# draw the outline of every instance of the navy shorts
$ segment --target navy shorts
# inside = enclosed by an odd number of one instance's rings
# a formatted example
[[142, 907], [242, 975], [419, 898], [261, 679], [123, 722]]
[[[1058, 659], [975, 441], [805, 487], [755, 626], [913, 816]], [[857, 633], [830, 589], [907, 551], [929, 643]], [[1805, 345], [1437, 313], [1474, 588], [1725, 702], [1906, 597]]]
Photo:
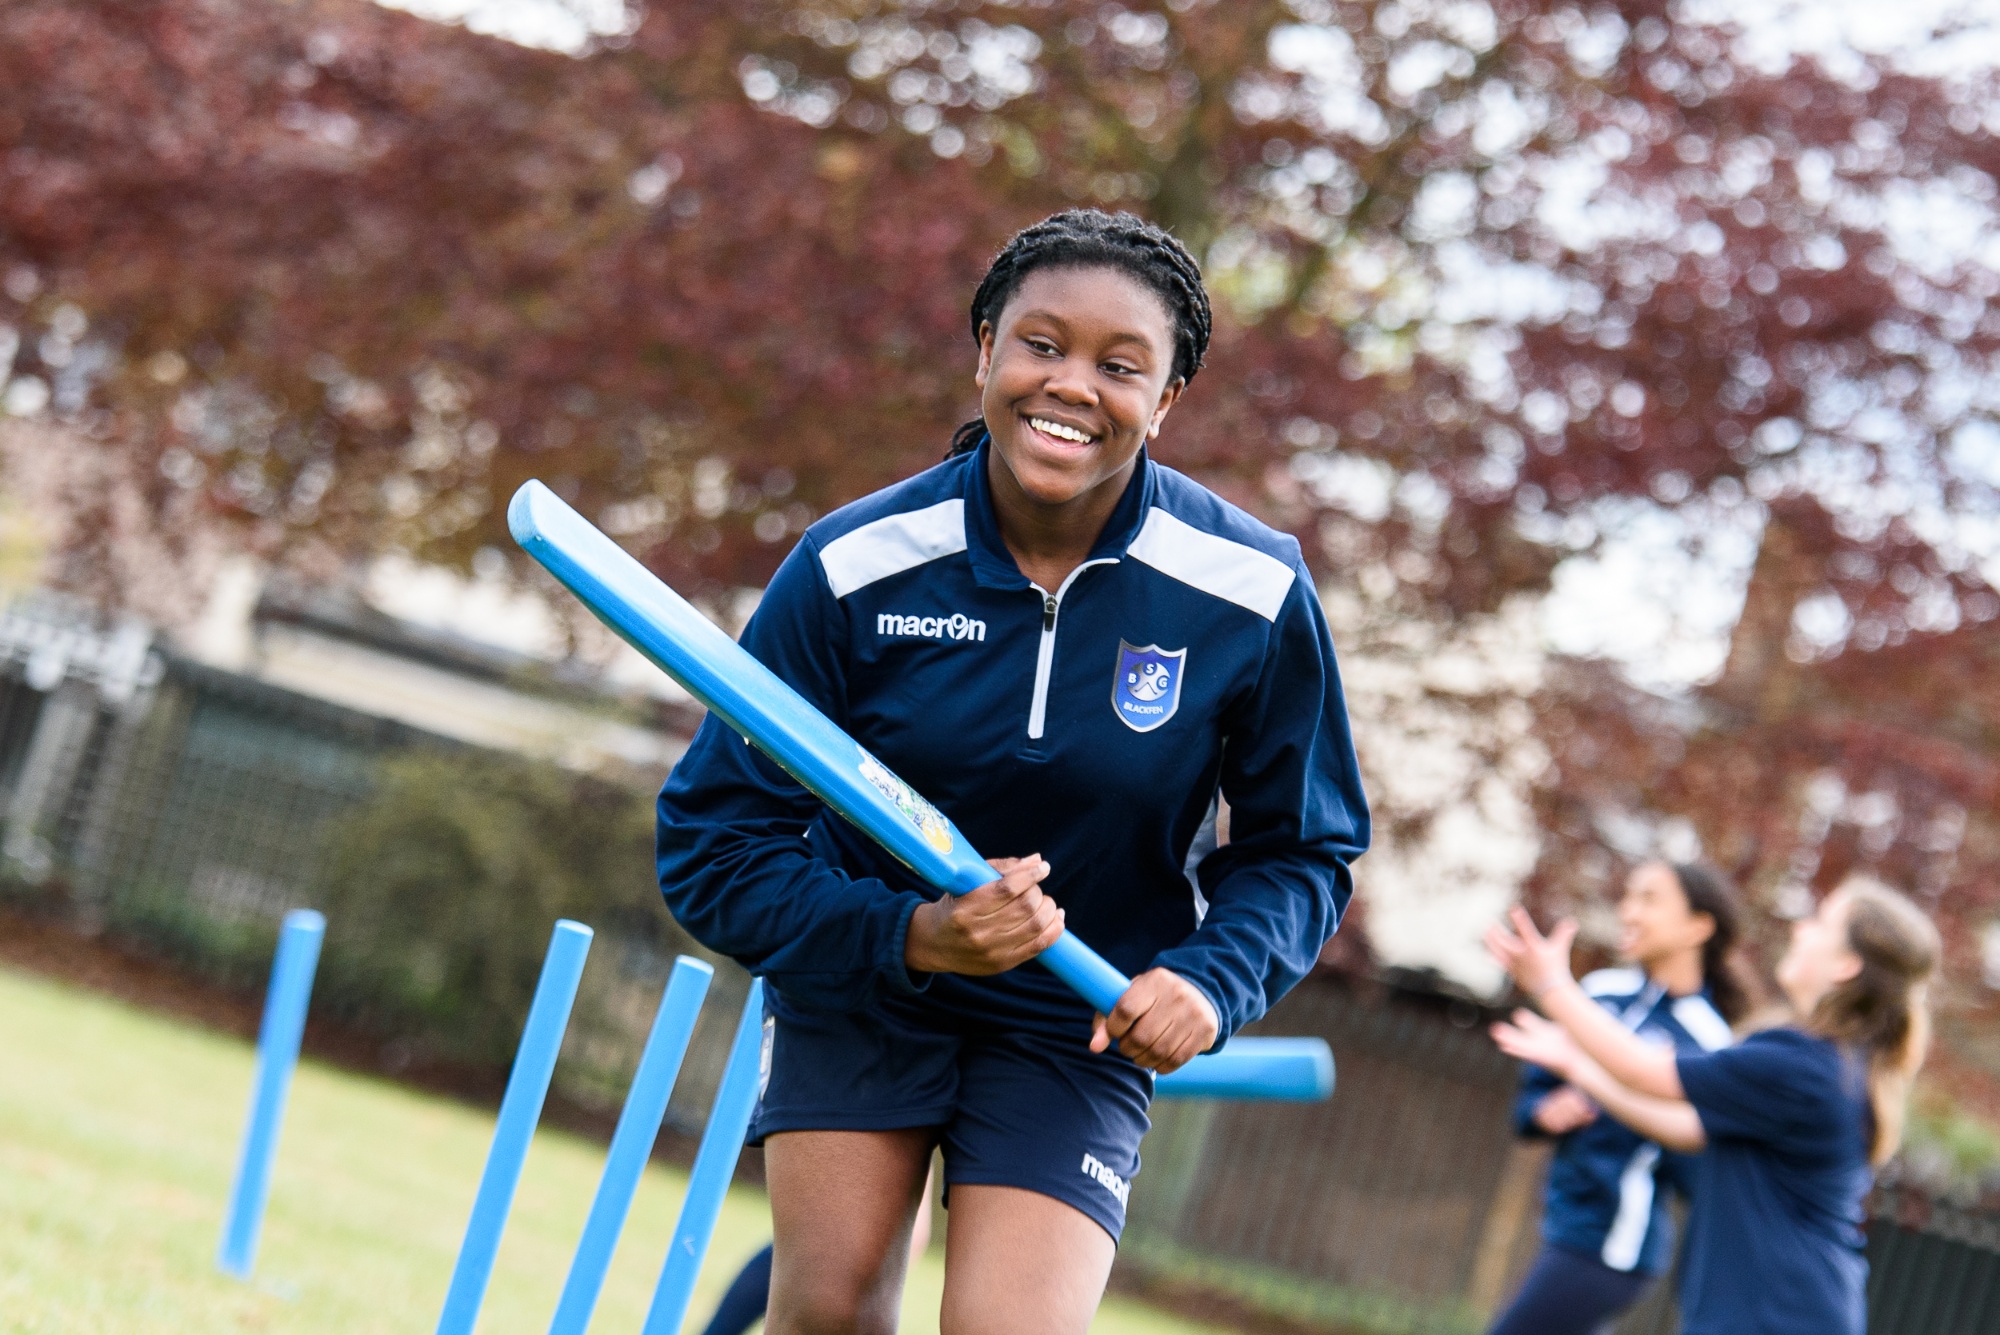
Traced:
[[775, 999], [764, 1030], [763, 1089], [749, 1132], [750, 1143], [788, 1131], [937, 1128], [944, 1158], [946, 1195], [953, 1184], [1000, 1185], [1034, 1191], [1073, 1206], [1119, 1239], [1131, 1182], [1139, 1170], [1139, 1145], [1148, 1127], [1153, 1076], [1119, 1055], [1089, 1052], [1087, 1020], [1080, 1037], [1051, 1027], [972, 1023], [921, 998], [891, 998], [854, 1013], [810, 1011]]

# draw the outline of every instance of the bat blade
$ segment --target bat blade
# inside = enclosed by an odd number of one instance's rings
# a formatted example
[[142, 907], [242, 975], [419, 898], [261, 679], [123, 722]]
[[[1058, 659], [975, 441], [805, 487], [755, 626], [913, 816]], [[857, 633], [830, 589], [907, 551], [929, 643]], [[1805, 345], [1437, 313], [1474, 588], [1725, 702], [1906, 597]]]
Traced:
[[[775, 674], [540, 482], [530, 479], [515, 493], [507, 516], [514, 539], [612, 630], [819, 798], [935, 888], [961, 894], [993, 880], [995, 873], [952, 822]], [[1323, 1040], [1239, 1039], [1158, 1081], [1159, 1093], [1190, 1097], [1324, 1099], [1332, 1092], [1332, 1060]], [[1110, 1011], [1131, 981], [1067, 930], [1039, 960], [1102, 1014]]]

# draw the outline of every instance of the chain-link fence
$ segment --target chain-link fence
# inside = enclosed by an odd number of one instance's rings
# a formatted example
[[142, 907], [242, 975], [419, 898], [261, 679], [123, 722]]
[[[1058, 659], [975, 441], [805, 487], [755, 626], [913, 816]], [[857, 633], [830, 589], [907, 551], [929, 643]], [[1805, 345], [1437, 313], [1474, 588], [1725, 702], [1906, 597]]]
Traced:
[[[0, 612], [0, 895], [31, 911], [56, 914], [224, 986], [247, 991], [261, 983], [284, 909], [307, 904], [329, 910], [329, 939], [315, 1010], [382, 1033], [384, 1067], [393, 1070], [425, 1057], [505, 1062], [553, 916], [570, 911], [599, 929], [569, 1035], [558, 1088], [575, 1102], [614, 1109], [632, 1072], [674, 953], [688, 950], [721, 965], [669, 1117], [682, 1129], [697, 1127], [726, 1059], [733, 1010], [747, 990], [747, 976], [681, 935], [651, 889], [645, 866], [649, 797], [450, 739], [186, 659], [155, 645], [143, 625], [103, 626], [61, 599], [23, 599]], [[591, 850], [564, 850], [563, 839], [616, 843], [622, 877], [600, 877], [602, 855], [559, 897], [542, 902], [537, 884], [459, 885], [464, 862], [437, 855], [506, 827], [517, 843], [493, 851], [526, 881], [557, 882], [512, 853], [542, 843], [589, 865]], [[396, 918], [436, 929], [404, 935], [449, 941], [456, 949], [416, 961], [436, 973], [416, 1005], [365, 958]], [[449, 810], [425, 801], [451, 786]], [[608, 808], [590, 825], [581, 804]], [[389, 883], [394, 894], [359, 894]]]

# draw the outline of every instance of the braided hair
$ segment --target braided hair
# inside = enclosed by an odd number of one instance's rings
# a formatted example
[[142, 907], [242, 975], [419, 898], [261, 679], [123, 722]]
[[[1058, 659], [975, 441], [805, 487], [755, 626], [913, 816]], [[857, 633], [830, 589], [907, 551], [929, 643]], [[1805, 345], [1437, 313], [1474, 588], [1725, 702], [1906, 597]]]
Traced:
[[[1202, 365], [1211, 335], [1211, 308], [1197, 261], [1172, 234], [1127, 212], [1111, 214], [1095, 209], [1075, 209], [1055, 214], [1018, 232], [994, 259], [970, 306], [970, 326], [976, 342], [984, 325], [996, 325], [1005, 306], [1031, 271], [1056, 267], [1110, 267], [1130, 275], [1158, 296], [1170, 317], [1174, 334], [1173, 375], [1184, 383], [1191, 381]], [[986, 433], [984, 418], [974, 417], [952, 435], [951, 456], [975, 450]]]

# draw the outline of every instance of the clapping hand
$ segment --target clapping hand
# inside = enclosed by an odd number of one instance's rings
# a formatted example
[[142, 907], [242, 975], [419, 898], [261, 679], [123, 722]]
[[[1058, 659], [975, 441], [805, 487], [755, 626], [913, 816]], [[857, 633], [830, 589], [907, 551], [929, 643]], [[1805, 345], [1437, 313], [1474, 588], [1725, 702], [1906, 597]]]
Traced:
[[1517, 906], [1508, 914], [1514, 930], [1498, 924], [1489, 927], [1484, 935], [1484, 944], [1491, 955], [1513, 978], [1522, 991], [1538, 1001], [1551, 987], [1571, 979], [1570, 951], [1579, 927], [1574, 919], [1563, 919], [1545, 938], [1525, 910]]
[[1498, 1022], [1489, 1031], [1499, 1047], [1511, 1057], [1543, 1068], [1567, 1080], [1588, 1060], [1564, 1029], [1527, 1009], [1515, 1010], [1511, 1022]]
[[1560, 1136], [1595, 1122], [1601, 1112], [1592, 1099], [1573, 1086], [1564, 1084], [1551, 1091], [1536, 1104], [1532, 1116], [1534, 1124], [1547, 1134]]

